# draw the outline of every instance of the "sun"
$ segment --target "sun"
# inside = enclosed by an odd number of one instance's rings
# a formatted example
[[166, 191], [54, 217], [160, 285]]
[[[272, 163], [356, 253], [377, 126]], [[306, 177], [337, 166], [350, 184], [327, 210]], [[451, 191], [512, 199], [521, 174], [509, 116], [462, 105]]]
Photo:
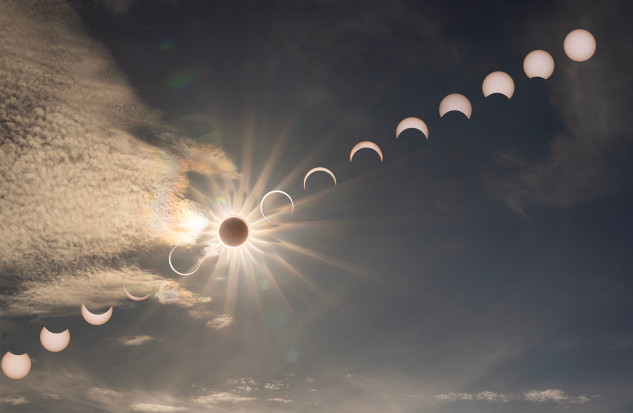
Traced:
[[228, 216], [220, 222], [217, 228], [217, 237], [219, 242], [226, 248], [235, 249], [242, 247], [248, 242], [250, 234], [250, 229], [248, 224], [244, 218], [237, 216]]

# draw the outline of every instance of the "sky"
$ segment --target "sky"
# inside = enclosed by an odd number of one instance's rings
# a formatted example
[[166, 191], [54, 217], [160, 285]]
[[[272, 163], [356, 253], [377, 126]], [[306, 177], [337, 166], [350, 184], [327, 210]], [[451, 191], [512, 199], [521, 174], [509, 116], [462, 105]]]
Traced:
[[[632, 5], [625, 1], [436, 2], [323, 0], [277, 1], [1, 0], [0, 5], [0, 315], [0, 353], [28, 354], [33, 363], [29, 375], [16, 381], [0, 374], [0, 412], [414, 412], [435, 413], [630, 412], [633, 408], [633, 300], [632, 260], [633, 158], [629, 109], [633, 93]], [[250, 223], [251, 236], [245, 247], [230, 251], [217, 240], [217, 224], [226, 215], [240, 215]], [[597, 52], [586, 62], [571, 61], [562, 49], [566, 34], [581, 27], [596, 36]], [[535, 48], [550, 52], [556, 67], [549, 79], [527, 78], [522, 67], [524, 57]], [[482, 79], [496, 69], [510, 74], [516, 86], [512, 97], [482, 95]], [[450, 93], [463, 93], [473, 106], [471, 119], [456, 111], [439, 117], [439, 102]], [[70, 329], [70, 344], [61, 352], [47, 352], [38, 339], [43, 326], [55, 333]], [[417, 130], [405, 130], [396, 140], [395, 127], [406, 117], [420, 117], [429, 127], [428, 139]], [[274, 222], [263, 220], [259, 202], [269, 190], [285, 190], [295, 202], [292, 215], [278, 193], [262, 208]], [[112, 319], [98, 327], [82, 319], [81, 304], [98, 314], [113, 306]], [[350, 148], [364, 139], [378, 144], [385, 159], [364, 148], [349, 161]], [[337, 183], [324, 173], [311, 174], [304, 190], [304, 174], [317, 165], [333, 170]], [[132, 301], [123, 294], [122, 281], [135, 296], [153, 293], [146, 301]]]

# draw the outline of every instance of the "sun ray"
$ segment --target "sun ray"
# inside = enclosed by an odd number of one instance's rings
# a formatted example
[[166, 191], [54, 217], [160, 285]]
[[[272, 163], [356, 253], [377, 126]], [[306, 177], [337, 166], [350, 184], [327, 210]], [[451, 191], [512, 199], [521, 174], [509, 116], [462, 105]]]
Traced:
[[274, 168], [276, 165], [278, 160], [282, 153], [288, 138], [290, 131], [290, 124], [287, 124], [280, 136], [277, 142], [273, 147], [273, 151], [268, 158], [258, 177], [257, 181], [242, 205], [239, 213], [242, 215], [248, 211], [256, 208], [257, 204], [256, 198], [259, 198], [264, 192]]

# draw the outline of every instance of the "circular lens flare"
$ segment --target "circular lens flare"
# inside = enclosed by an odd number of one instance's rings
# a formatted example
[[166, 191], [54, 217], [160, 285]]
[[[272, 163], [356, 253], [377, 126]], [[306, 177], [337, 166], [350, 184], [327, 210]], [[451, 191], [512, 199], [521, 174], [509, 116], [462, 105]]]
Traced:
[[228, 216], [222, 220], [218, 226], [217, 233], [218, 239], [222, 245], [228, 248], [235, 249], [242, 247], [248, 241], [250, 233], [249, 227], [246, 221], [242, 218], [238, 216]]

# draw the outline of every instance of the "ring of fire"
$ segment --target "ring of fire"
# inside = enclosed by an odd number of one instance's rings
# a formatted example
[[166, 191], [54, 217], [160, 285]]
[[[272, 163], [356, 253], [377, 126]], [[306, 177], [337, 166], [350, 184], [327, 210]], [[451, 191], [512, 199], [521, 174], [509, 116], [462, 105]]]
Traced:
[[245, 245], [249, 238], [250, 230], [247, 222], [242, 218], [238, 216], [228, 216], [219, 223], [217, 230], [217, 236], [220, 243], [227, 248], [236, 249]]

